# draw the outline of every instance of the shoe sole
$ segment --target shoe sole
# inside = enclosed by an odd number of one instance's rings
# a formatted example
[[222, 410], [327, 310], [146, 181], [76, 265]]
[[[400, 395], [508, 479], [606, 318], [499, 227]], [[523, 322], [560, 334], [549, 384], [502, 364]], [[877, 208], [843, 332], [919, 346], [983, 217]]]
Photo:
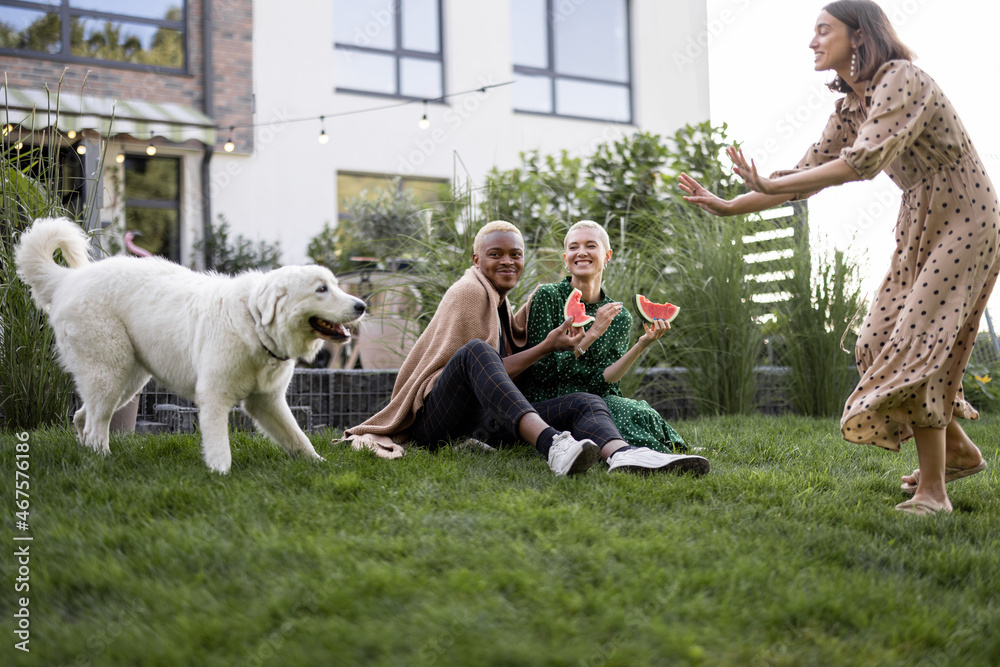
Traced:
[[614, 473], [624, 471], [634, 474], [649, 474], [662, 472], [666, 472], [680, 474], [691, 473], [695, 476], [700, 476], [706, 474], [710, 471], [710, 462], [706, 459], [698, 457], [696, 458], [686, 458], [671, 462], [661, 467], [655, 468], [651, 468], [643, 466], [621, 466], [608, 472]]
[[600, 457], [600, 449], [595, 443], [583, 443], [581, 451], [566, 474], [569, 476], [580, 474], [587, 472], [591, 467], [597, 463]]

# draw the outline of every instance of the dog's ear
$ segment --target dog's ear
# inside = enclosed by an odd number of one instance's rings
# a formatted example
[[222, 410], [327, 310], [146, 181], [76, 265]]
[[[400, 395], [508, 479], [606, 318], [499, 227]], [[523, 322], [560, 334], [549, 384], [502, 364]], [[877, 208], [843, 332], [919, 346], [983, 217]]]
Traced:
[[252, 306], [259, 324], [263, 326], [268, 326], [275, 320], [277, 311], [280, 304], [283, 299], [287, 298], [287, 292], [284, 286], [272, 283], [264, 283], [252, 298]]

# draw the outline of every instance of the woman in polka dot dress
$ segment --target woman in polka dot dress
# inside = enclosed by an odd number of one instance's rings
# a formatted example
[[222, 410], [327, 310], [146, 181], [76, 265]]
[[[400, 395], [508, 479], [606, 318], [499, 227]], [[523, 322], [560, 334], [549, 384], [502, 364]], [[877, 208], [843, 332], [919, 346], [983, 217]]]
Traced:
[[900, 42], [882, 9], [868, 0], [842, 0], [828, 4], [819, 15], [811, 44], [817, 70], [833, 70], [838, 75], [830, 87], [847, 95], [839, 100], [822, 136], [795, 168], [764, 179], [734, 146], [726, 151], [751, 192], [731, 200], [718, 199], [686, 174], [679, 179], [686, 200], [716, 215], [732, 215], [762, 210], [845, 182], [872, 178], [884, 170], [904, 192], [895, 232], [898, 247], [863, 325], [855, 353], [862, 379], [847, 402], [841, 424], [844, 439], [898, 451], [901, 442], [914, 437], [920, 468], [904, 478], [903, 490], [915, 495], [896, 509], [917, 515], [952, 511], [945, 483], [987, 469], [985, 460], [954, 418], [978, 418], [976, 410], [963, 399], [962, 379], [986, 304], [1000, 269], [1000, 218], [995, 190], [954, 108], [934, 80], [912, 63], [910, 50]]
[[602, 288], [603, 271], [612, 254], [608, 232], [595, 222], [587, 220], [574, 224], [565, 237], [564, 256], [566, 268], [571, 275], [559, 283], [540, 285], [533, 294], [528, 307], [523, 307], [514, 318], [516, 327], [526, 326], [528, 347], [544, 339], [542, 332], [547, 326], [549, 331], [564, 321], [564, 306], [573, 288], [580, 289], [587, 314], [597, 318], [587, 328], [582, 340], [573, 351], [553, 353], [534, 364], [521, 387], [530, 401], [540, 401], [575, 392], [588, 392], [604, 398], [615, 424], [629, 445], [648, 448], [662, 452], [674, 452], [687, 450], [684, 440], [647, 402], [623, 398], [619, 381], [645, 349], [670, 328], [668, 322], [660, 321], [644, 326], [645, 331], [633, 346], [628, 347], [633, 318], [621, 304], [606, 296]]

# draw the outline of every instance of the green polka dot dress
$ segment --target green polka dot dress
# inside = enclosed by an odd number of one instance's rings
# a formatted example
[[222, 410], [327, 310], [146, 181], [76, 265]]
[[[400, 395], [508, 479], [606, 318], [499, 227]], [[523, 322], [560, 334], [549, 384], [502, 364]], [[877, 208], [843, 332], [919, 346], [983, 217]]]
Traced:
[[[666, 452], [685, 450], [687, 445], [678, 433], [646, 402], [623, 397], [618, 383], [609, 383], [604, 380], [603, 371], [628, 351], [632, 317], [624, 308], [614, 319], [605, 333], [591, 345], [583, 356], [577, 359], [572, 351], [552, 353], [535, 362], [518, 384], [529, 401], [536, 402], [575, 392], [588, 392], [602, 397], [608, 406], [612, 419], [624, 438], [630, 445], [644, 447]], [[527, 328], [528, 346], [538, 345], [549, 332], [564, 321], [564, 305], [573, 289], [568, 276], [563, 282], [539, 286], [532, 297]], [[600, 306], [615, 301], [605, 296], [602, 289], [600, 301], [592, 304], [584, 304], [587, 314], [593, 316]]]

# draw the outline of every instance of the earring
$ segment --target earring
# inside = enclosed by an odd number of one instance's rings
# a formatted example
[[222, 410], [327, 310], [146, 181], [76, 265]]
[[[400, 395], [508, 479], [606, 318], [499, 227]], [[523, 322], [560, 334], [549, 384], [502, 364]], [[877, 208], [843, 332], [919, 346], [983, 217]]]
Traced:
[[856, 77], [857, 69], [857, 56], [856, 52], [852, 52], [851, 61], [850, 76], [853, 81]]

